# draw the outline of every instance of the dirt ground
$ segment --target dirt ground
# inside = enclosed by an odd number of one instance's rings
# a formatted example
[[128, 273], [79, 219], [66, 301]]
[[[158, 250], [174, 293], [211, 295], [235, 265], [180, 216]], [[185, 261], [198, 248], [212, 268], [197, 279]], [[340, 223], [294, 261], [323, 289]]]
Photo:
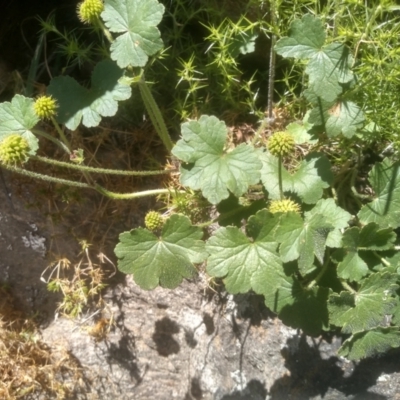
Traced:
[[[152, 399], [213, 400], [260, 399], [280, 400], [327, 399], [400, 399], [400, 351], [395, 351], [382, 357], [362, 361], [356, 364], [337, 357], [335, 353], [341, 342], [341, 337], [311, 338], [285, 326], [265, 308], [260, 297], [251, 295], [235, 296], [210, 291], [203, 275], [192, 281], [186, 281], [177, 289], [172, 291], [159, 288], [149, 292], [141, 290], [130, 278], [117, 273], [107, 281], [108, 285], [103, 294], [103, 302], [90, 304], [79, 318], [71, 319], [60, 316], [55, 319], [59, 294], [49, 292], [40, 277], [48, 265], [63, 257], [75, 262], [81, 258], [78, 239], [84, 239], [85, 231], [92, 241], [97, 236], [102, 242], [100, 248], [111, 261], [115, 262], [112, 250], [120, 230], [132, 228], [140, 223], [147, 203], [135, 208], [135, 215], [129, 218], [115, 217], [113, 221], [105, 217], [93, 227], [90, 210], [98, 208], [102, 200], [96, 195], [83, 194], [85, 200], [75, 204], [65, 204], [57, 198], [50, 204], [41, 204], [43, 186], [15, 176], [3, 170], [0, 185], [0, 284], [6, 286], [20, 308], [39, 325], [39, 339], [49, 350], [54, 363], [67, 355], [74, 360], [79, 374], [56, 377], [69, 389], [64, 398], [77, 399], [123, 399], [148, 400]], [[20, 399], [41, 399], [62, 398], [38, 390]], [[106, 277], [114, 274], [110, 262], [103, 264]], [[98, 331], [103, 320], [107, 326], [103, 332]], [[57, 219], [57, 210], [66, 217]]]

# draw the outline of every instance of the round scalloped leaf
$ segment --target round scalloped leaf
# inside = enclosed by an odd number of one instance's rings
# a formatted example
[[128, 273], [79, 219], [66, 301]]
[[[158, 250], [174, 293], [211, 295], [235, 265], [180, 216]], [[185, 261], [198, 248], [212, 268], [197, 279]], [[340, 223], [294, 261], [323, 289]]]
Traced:
[[29, 147], [29, 155], [35, 155], [38, 148], [38, 140], [31, 130], [39, 121], [39, 119], [35, 113], [33, 108], [34, 100], [18, 94], [13, 97], [12, 102], [4, 102], [0, 104], [0, 140], [12, 134], [18, 134], [27, 140]]
[[156, 26], [160, 23], [164, 12], [164, 6], [155, 0], [106, 0], [104, 12], [100, 15], [111, 32], [120, 34], [113, 42], [110, 47], [111, 53], [111, 57], [122, 69], [130, 65], [136, 67], [144, 67], [148, 60], [148, 56], [152, 55], [163, 48], [163, 43], [160, 37], [160, 32]]
[[400, 347], [400, 330], [398, 326], [393, 327], [381, 328], [380, 327], [366, 332], [361, 332], [354, 335], [345, 341], [337, 354], [350, 360], [358, 361], [363, 358], [370, 357], [375, 355], [384, 353], [391, 349]]
[[223, 227], [217, 230], [211, 238], [207, 241], [206, 250], [210, 254], [207, 264], [207, 271], [211, 276], [223, 278], [227, 290], [231, 293], [245, 293], [252, 289], [259, 293], [264, 293], [265, 285], [271, 288], [271, 281], [277, 281], [275, 286], [279, 288], [279, 282], [281, 281], [282, 263], [277, 253], [277, 243], [273, 238], [272, 232], [278, 219], [265, 210], [262, 210], [252, 217], [251, 227], [251, 231], [254, 236], [250, 238], [238, 228], [234, 227]]
[[172, 153], [186, 164], [181, 166], [181, 175], [180, 179], [182, 184], [194, 190], [201, 190], [204, 197], [212, 204], [216, 204], [229, 197], [229, 191], [239, 197], [248, 190], [249, 185], [258, 184], [260, 177], [260, 170], [262, 165], [257, 156], [253, 146], [242, 144], [238, 146], [232, 151], [226, 152], [225, 147], [227, 136], [227, 128], [224, 122], [213, 116], [204, 115], [197, 121], [192, 121], [182, 124], [182, 137], [173, 148]]
[[338, 83], [347, 83], [353, 79], [353, 75], [350, 69], [352, 63], [352, 59], [348, 48], [339, 43], [331, 43], [325, 46], [325, 33], [323, 25], [320, 19], [308, 14], [303, 16], [301, 20], [296, 20], [291, 24], [289, 32], [289, 37], [285, 37], [279, 40], [275, 47], [276, 52], [285, 57], [293, 57], [301, 59], [310, 59], [305, 71], [309, 76], [309, 83], [318, 96], [327, 101], [335, 100], [342, 92], [342, 86]]
[[192, 226], [189, 219], [182, 215], [174, 214], [164, 224], [160, 237], [144, 228], [139, 228], [120, 234], [118, 244], [114, 250], [118, 258], [118, 267], [122, 272], [133, 275], [135, 282], [142, 288], [148, 290], [153, 289], [158, 285], [172, 289], [179, 285], [183, 279], [192, 277], [197, 272], [193, 264], [203, 262], [207, 256], [204, 247], [204, 243], [201, 239], [203, 235], [201, 228]]
[[358, 291], [354, 293], [344, 291], [339, 294], [335, 293], [329, 297], [328, 307], [332, 324], [342, 327], [342, 333], [356, 333], [380, 326], [385, 316], [393, 314], [398, 301], [395, 297], [395, 292], [398, 288], [397, 282], [398, 278], [397, 274], [384, 273], [375, 273], [367, 277], [361, 281], [361, 285]]
[[[282, 164], [282, 183], [284, 193], [296, 193], [306, 204], [314, 204], [322, 197], [324, 188], [328, 188], [333, 180], [333, 175], [331, 171], [331, 166], [329, 161], [326, 157], [316, 153], [310, 153], [301, 163], [296, 172], [291, 175]], [[268, 192], [271, 199], [280, 199], [279, 184], [278, 178], [279, 174], [278, 158], [273, 156], [268, 152], [260, 153], [259, 157], [263, 165], [261, 172], [261, 179], [265, 188]]]
[[361, 224], [367, 224], [370, 222], [376, 222], [381, 228], [388, 227], [396, 228], [400, 226], [400, 162], [393, 163], [387, 158], [380, 163], [376, 163], [369, 174], [369, 181], [375, 193], [374, 200], [362, 207], [358, 214]]
[[72, 78], [67, 76], [61, 76], [53, 79], [48, 87], [47, 92], [53, 96], [57, 101], [59, 106], [56, 119], [60, 123], [64, 123], [68, 129], [75, 130], [79, 125], [82, 119], [83, 125], [87, 127], [94, 127], [100, 124], [102, 117], [107, 117], [114, 116], [118, 109], [118, 101], [128, 100], [131, 95], [131, 87], [122, 80], [123, 72], [115, 63], [110, 60], [104, 60], [95, 66], [92, 76], [92, 84], [90, 89], [86, 89]]

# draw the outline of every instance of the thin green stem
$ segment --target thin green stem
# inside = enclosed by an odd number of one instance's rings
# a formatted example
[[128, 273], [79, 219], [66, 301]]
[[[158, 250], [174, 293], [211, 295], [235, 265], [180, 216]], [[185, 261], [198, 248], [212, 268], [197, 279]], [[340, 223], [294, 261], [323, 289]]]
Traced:
[[101, 186], [99, 185], [95, 185], [95, 189], [100, 193], [110, 198], [115, 199], [123, 200], [128, 199], [132, 199], [150, 196], [156, 196], [162, 194], [168, 194], [170, 191], [170, 189], [156, 189], [133, 193], [118, 193], [109, 191]]
[[54, 126], [59, 134], [62, 141], [69, 150], [69, 155], [71, 152], [71, 146], [63, 131], [54, 117], [51, 117], [51, 120]]
[[147, 84], [144, 79], [143, 75], [139, 85], [140, 92], [145, 106], [151, 120], [159, 136], [169, 153], [173, 147], [173, 143], [168, 132], [165, 122], [163, 118], [160, 110]]
[[265, 118], [264, 118], [261, 123], [254, 136], [251, 142], [252, 145], [255, 145], [261, 134], [266, 127], [269, 123], [269, 121]]
[[52, 136], [47, 133], [37, 129], [32, 129], [32, 132], [45, 138], [51, 141], [61, 148], [68, 154], [70, 154], [70, 150], [67, 148], [65, 144], [58, 139]]
[[2, 164], [2, 167], [11, 171], [16, 172], [22, 175], [28, 176], [33, 178], [50, 182], [63, 184], [65, 185], [83, 188], [89, 188], [93, 189], [94, 188], [90, 185], [85, 183], [74, 181], [58, 178], [46, 175], [41, 174], [21, 168], [15, 166], [11, 166]]
[[112, 192], [106, 189], [101, 186], [96, 184], [92, 185], [85, 183], [63, 179], [46, 175], [41, 174], [18, 167], [6, 165], [1, 165], [6, 169], [32, 178], [46, 181], [65, 185], [70, 186], [91, 189], [95, 190], [103, 195], [112, 199], [119, 200], [132, 199], [150, 196], [155, 196], [161, 194], [165, 194], [169, 193], [170, 189], [160, 189], [148, 190], [140, 192], [130, 193], [120, 193]]
[[320, 280], [326, 272], [328, 268], [330, 261], [329, 253], [327, 250], [327, 254], [325, 256], [325, 260], [320, 271], [313, 281], [312, 281], [307, 285], [307, 289], [309, 290], [313, 288]]
[[114, 39], [111, 34], [109, 30], [107, 28], [102, 21], [102, 20], [99, 19], [98, 21], [98, 25], [103, 32], [105, 36], [109, 42], [109, 43], [113, 43]]
[[39, 156], [34, 156], [30, 159], [37, 160], [43, 162], [61, 167], [94, 173], [105, 174], [109, 174], [129, 176], [149, 176], [167, 174], [174, 172], [177, 172], [177, 170], [168, 170], [146, 171], [135, 171], [117, 170], [93, 167], [59, 161]]
[[284, 199], [283, 190], [282, 173], [282, 157], [280, 154], [278, 157], [278, 178], [279, 186], [280, 200], [282, 200]]
[[355, 294], [357, 293], [356, 290], [353, 289], [347, 282], [342, 279], [340, 279], [341, 285], [342, 285], [344, 289], [348, 290], [350, 293]]
[[277, 27], [276, 17], [276, 13], [275, 0], [270, 1], [270, 6], [271, 24], [274, 31], [271, 36], [271, 41], [270, 54], [269, 65], [268, 88], [268, 123], [272, 124], [274, 119], [273, 110], [274, 83], [275, 76], [275, 72], [276, 56], [274, 47], [276, 42], [276, 36], [275, 31]]

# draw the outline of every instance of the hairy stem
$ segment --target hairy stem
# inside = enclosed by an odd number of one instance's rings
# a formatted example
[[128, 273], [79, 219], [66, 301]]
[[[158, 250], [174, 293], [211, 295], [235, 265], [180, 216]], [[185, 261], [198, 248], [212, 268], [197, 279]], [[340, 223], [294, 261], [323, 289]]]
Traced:
[[140, 192], [130, 193], [118, 193], [109, 191], [101, 186], [99, 185], [95, 185], [95, 189], [100, 193], [110, 198], [115, 199], [123, 200], [126, 199], [132, 199], [150, 196], [154, 196], [162, 194], [167, 194], [171, 191], [168, 189], [160, 189], [148, 190]]
[[147, 84], [142, 76], [139, 86], [140, 92], [145, 106], [151, 120], [159, 136], [167, 150], [170, 153], [173, 147], [173, 143], [168, 132], [165, 122], [163, 118], [160, 110]]
[[17, 173], [37, 179], [69, 186], [91, 189], [95, 190], [103, 195], [112, 199], [119, 200], [132, 199], [150, 196], [155, 196], [161, 194], [165, 194], [169, 193], [169, 189], [160, 189], [148, 190], [140, 192], [130, 193], [120, 193], [112, 192], [108, 190], [97, 184], [92, 185], [85, 183], [59, 178], [41, 174], [18, 167], [6, 165], [2, 165], [4, 168]]
[[283, 190], [282, 173], [282, 157], [280, 154], [278, 157], [278, 176], [279, 188], [280, 200], [282, 200], [284, 199]]
[[51, 117], [51, 120], [61, 139], [65, 146], [68, 148], [69, 154], [71, 153], [71, 146], [63, 131], [54, 117]]
[[2, 163], [2, 167], [11, 171], [27, 176], [37, 179], [55, 183], [58, 183], [70, 186], [85, 188], [94, 188], [90, 185], [85, 183], [58, 178], [46, 175], [41, 174], [21, 168], [13, 166], [9, 166]]
[[66, 145], [58, 139], [52, 136], [47, 133], [37, 129], [32, 129], [32, 132], [36, 134], [46, 138], [54, 143], [62, 149], [68, 154], [70, 154], [70, 151]]
[[94, 173], [103, 174], [109, 174], [129, 176], [149, 176], [167, 174], [174, 172], [177, 172], [177, 170], [168, 170], [146, 171], [135, 171], [117, 170], [101, 168], [86, 166], [59, 161], [39, 156], [34, 156], [30, 159], [37, 160], [43, 162], [61, 167]]
[[[274, 48], [276, 41], [276, 35], [273, 31], [271, 38], [271, 43], [269, 63], [268, 89], [268, 121], [271, 125], [274, 119], [273, 110], [274, 81], [275, 77], [275, 70], [276, 56]], [[276, 0], [272, 0], [270, 4], [271, 25], [275, 31], [276, 26], [275, 1]]]

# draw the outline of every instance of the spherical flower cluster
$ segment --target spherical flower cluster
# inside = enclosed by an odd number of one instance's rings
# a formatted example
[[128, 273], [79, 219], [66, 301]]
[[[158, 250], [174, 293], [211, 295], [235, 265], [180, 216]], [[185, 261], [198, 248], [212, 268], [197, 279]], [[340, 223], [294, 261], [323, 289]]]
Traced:
[[275, 200], [271, 201], [269, 207], [269, 211], [272, 213], [283, 213], [294, 212], [299, 214], [301, 210], [299, 205], [293, 201], [289, 199], [284, 199], [282, 200]]
[[26, 161], [29, 157], [29, 151], [30, 149], [27, 140], [20, 135], [16, 133], [10, 135], [3, 139], [0, 143], [0, 162], [6, 165], [14, 165], [22, 163]]
[[153, 231], [159, 229], [163, 226], [164, 222], [162, 215], [155, 211], [151, 211], [146, 214], [145, 219], [145, 226], [148, 230]]
[[102, 0], [84, 0], [82, 3], [78, 4], [78, 14], [79, 18], [83, 23], [94, 24], [99, 20], [101, 14], [104, 9], [104, 5]]
[[56, 110], [58, 106], [56, 100], [51, 97], [52, 96], [43, 95], [36, 99], [35, 103], [34, 104], [34, 110], [37, 116], [42, 119], [50, 119], [50, 118], [55, 116], [56, 114]]
[[292, 135], [289, 132], [281, 131], [273, 134], [268, 142], [268, 149], [272, 155], [277, 156], [285, 156], [291, 153], [295, 146], [295, 141]]

